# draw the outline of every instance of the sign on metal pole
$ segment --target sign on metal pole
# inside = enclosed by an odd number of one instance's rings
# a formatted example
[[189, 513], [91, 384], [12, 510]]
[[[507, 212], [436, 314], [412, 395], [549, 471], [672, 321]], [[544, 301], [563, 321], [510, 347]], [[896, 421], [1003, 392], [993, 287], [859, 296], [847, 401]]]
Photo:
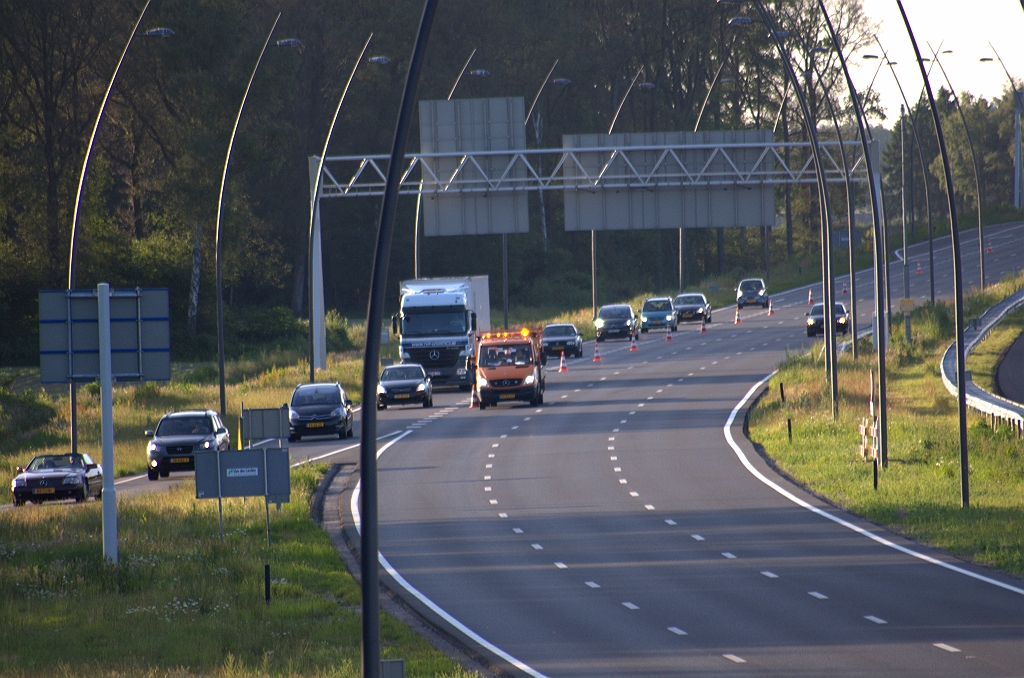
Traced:
[[[528, 169], [521, 156], [515, 153], [494, 153], [502, 151], [521, 151], [526, 149], [525, 110], [523, 97], [427, 101], [420, 102], [420, 124], [422, 180], [421, 189], [425, 236], [525, 233], [529, 231], [528, 195], [526, 190], [464, 193], [461, 186], [466, 182], [495, 187], [509, 180], [526, 180]], [[464, 154], [433, 158], [429, 154]], [[478, 156], [467, 155], [475, 152], [486, 152]]]
[[770, 150], [774, 137], [769, 130], [723, 130], [725, 131], [569, 135], [563, 136], [563, 149], [574, 149], [574, 161], [565, 163], [562, 169], [565, 177], [565, 227], [567, 231], [746, 227], [769, 228], [776, 226], [775, 184], [766, 180], [774, 175], [776, 154]]
[[[290, 502], [290, 457], [288, 448], [250, 448], [241, 450], [215, 451], [196, 453], [195, 460], [196, 499], [217, 498], [219, 507], [225, 497], [261, 496], [265, 498], [267, 542], [270, 546], [269, 503], [279, 504]], [[220, 514], [220, 528], [222, 541], [224, 536], [222, 508]]]

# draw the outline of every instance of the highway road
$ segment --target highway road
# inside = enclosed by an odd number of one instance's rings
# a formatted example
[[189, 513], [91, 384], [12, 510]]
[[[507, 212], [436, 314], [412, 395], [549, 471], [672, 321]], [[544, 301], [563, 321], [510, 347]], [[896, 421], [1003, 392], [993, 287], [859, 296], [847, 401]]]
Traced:
[[[439, 394], [435, 410], [389, 410], [380, 417], [380, 432], [406, 431], [379, 446], [381, 560], [389, 585], [422, 613], [513, 676], [674, 676], [685, 674], [728, 676], [1020, 676], [1024, 671], [1024, 583], [916, 544], [828, 505], [773, 473], [742, 435], [742, 412], [786, 351], [806, 350], [807, 287], [773, 296], [775, 315], [748, 308], [733, 325], [731, 308], [717, 310], [706, 334], [687, 324], [668, 343], [662, 333], [645, 334], [635, 353], [624, 343], [602, 343], [600, 363], [591, 362], [592, 347], [563, 374], [549, 369], [545, 405], [468, 409], [465, 394]], [[987, 262], [990, 281], [1019, 266], [1021, 226], [990, 230], [993, 251]], [[870, 316], [870, 272], [858, 275], [863, 327]], [[911, 272], [915, 299], [928, 298], [927, 255], [922, 254], [922, 275]], [[968, 286], [977, 278], [977, 246], [964, 242]], [[358, 486], [344, 501], [347, 522], [358, 522]], [[936, 248], [937, 268], [949, 266], [948, 238]], [[942, 297], [951, 291], [951, 276], [939, 274], [936, 289]], [[914, 263], [925, 246], [915, 247], [908, 258]], [[890, 278], [901, 290], [898, 268]]]

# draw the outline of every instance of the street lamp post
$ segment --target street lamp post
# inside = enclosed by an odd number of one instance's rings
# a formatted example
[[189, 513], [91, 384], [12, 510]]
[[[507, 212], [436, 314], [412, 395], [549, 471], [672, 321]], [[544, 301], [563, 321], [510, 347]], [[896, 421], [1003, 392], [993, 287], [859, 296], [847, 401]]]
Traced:
[[[548, 72], [537, 93], [533, 100], [524, 120], [524, 125], [528, 127], [531, 116], [546, 85], [559, 61], [557, 58]], [[542, 245], [545, 252], [547, 251], [547, 237], [546, 208], [544, 194], [544, 190], [539, 190], [538, 194], [541, 216], [542, 238]], [[541, 143], [541, 116], [539, 112], [537, 116], [533, 118], [534, 124], [535, 139], [539, 149]], [[566, 78], [558, 78], [551, 82], [564, 86], [571, 84], [570, 80]], [[537, 158], [538, 170], [542, 165], [542, 158]]]
[[[1014, 94], [1016, 104], [1014, 116], [1014, 130], [1015, 134], [1014, 145], [1014, 209], [1021, 209], [1021, 176], [1022, 172], [1021, 145], [1021, 123], [1020, 119], [1021, 113], [1024, 108], [1024, 100], [1014, 81], [1001, 58], [990, 41], [989, 45], [999, 62], [1009, 82], [1010, 87]], [[983, 57], [978, 61], [985, 62], [991, 62], [993, 58]]]
[[[111, 92], [128, 51], [148, 9], [151, 0], [147, 0], [135, 24], [116, 65], [101, 102], [86, 149], [76, 193], [71, 227], [68, 272], [68, 289], [76, 289], [77, 258], [77, 238], [81, 201], [93, 147]], [[71, 441], [71, 451], [77, 453], [77, 385], [73, 380], [69, 386], [69, 398]], [[146, 37], [168, 37], [174, 35], [173, 29], [165, 28], [157, 28], [144, 32]]]
[[[932, 53], [934, 62], [938, 65], [948, 86], [956, 108], [964, 128], [972, 160], [976, 191], [978, 233], [979, 253], [979, 265], [980, 287], [983, 291], [985, 287], [985, 249], [983, 241], [982, 202], [979, 167], [970, 130], [958, 96], [951, 83], [938, 56], [938, 51], [932, 49], [929, 44], [929, 48]], [[942, 53], [951, 53], [950, 49]]]
[[[218, 363], [219, 379], [220, 414], [223, 419], [226, 415], [225, 363], [224, 317], [223, 308], [222, 247], [222, 231], [223, 199], [233, 145], [243, 110], [257, 71], [281, 16], [280, 11], [274, 21], [260, 52], [242, 98], [230, 136], [221, 179], [218, 200], [215, 239], [215, 267], [217, 314]], [[289, 46], [295, 43], [282, 41], [282, 46]]]
[[964, 337], [964, 324], [962, 296], [963, 290], [961, 251], [956, 206], [954, 197], [952, 173], [939, 114], [917, 42], [901, 0], [896, 1], [914, 50], [930, 105], [945, 176], [947, 198], [950, 217], [953, 264], [954, 296], [957, 363], [957, 388], [962, 508], [968, 508], [970, 504], [966, 416], [965, 361], [966, 347]]
[[[307, 282], [309, 298], [308, 308], [309, 326], [309, 367], [310, 383], [314, 383], [316, 362], [315, 349], [317, 328], [315, 328], [317, 294], [316, 286], [315, 261], [320, 252], [316, 246], [319, 244], [319, 200], [321, 191], [323, 167], [333, 131], [341, 109], [359, 66], [373, 36], [371, 32], [358, 56], [337, 105], [320, 155], [311, 197], [311, 206], [307, 248]], [[377, 338], [379, 342], [379, 331], [367, 324], [368, 335], [377, 332]]]

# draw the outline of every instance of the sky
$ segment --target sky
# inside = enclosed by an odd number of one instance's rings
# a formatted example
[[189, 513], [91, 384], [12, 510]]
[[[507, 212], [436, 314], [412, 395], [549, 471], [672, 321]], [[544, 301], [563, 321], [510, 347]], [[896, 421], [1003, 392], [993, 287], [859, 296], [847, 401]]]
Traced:
[[[1002, 58], [1013, 78], [1024, 79], [1024, 12], [1020, 0], [902, 0], [923, 56], [930, 56], [929, 47], [953, 50], [951, 54], [940, 54], [941, 62], [955, 90], [990, 99], [1000, 95], [1008, 83], [1006, 76], [998, 61], [980, 63], [980, 57], [994, 57], [989, 42]], [[922, 87], [920, 72], [896, 0], [862, 0], [865, 14], [879, 24], [877, 35], [895, 66], [896, 74], [910, 101], [914, 102]], [[899, 114], [900, 94], [889, 69], [885, 67], [878, 73], [873, 89], [879, 93], [888, 118], [882, 124], [890, 128]], [[881, 60], [863, 60], [863, 54], [881, 54], [876, 44], [849, 58], [854, 82], [858, 90], [866, 90]], [[946, 84], [941, 72], [936, 66], [930, 76], [933, 93]]]

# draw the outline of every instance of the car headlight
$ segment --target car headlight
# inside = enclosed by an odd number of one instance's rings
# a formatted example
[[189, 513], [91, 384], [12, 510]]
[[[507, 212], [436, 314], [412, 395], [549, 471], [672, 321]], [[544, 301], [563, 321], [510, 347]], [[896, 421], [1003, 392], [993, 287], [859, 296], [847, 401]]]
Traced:
[[154, 442], [150, 442], [147, 447], [147, 453], [159, 453], [161, 450], [158, 444]]
[[641, 321], [644, 322], [648, 322], [648, 317], [644, 315], [641, 316]]
[[27, 487], [27, 481], [23, 478], [17, 477], [12, 480], [12, 490], [16, 488], [23, 487]]
[[672, 321], [671, 320], [673, 316], [671, 315], [673, 314], [668, 314], [665, 316], [666, 320]]
[[151, 468], [157, 468], [158, 465], [158, 461], [154, 459], [152, 460], [151, 460], [149, 465], [150, 465]]
[[83, 481], [81, 476], [77, 475], [72, 475], [64, 478], [62, 485], [81, 485]]
[[595, 320], [595, 327], [598, 329], [603, 328], [605, 324], [605, 322], [603, 318], [599, 318]]
[[535, 383], [536, 379], [534, 374], [531, 374], [526, 377], [524, 381], [524, 385], [531, 385]]
[[297, 423], [299, 419], [298, 413], [293, 410], [289, 410], [289, 423], [293, 424]]
[[848, 320], [844, 317], [839, 317], [841, 318], [838, 318], [837, 322], [841, 324], [845, 324], [847, 321]]
[[426, 388], [426, 384], [425, 383], [421, 383], [417, 385], [416, 391], [419, 392], [425, 392]]
[[376, 391], [377, 395], [385, 395], [387, 391], [386, 390], [382, 385], [378, 384]]
[[209, 440], [205, 440], [202, 444], [202, 449], [208, 450], [212, 448], [214, 445], [213, 441]]
[[340, 418], [344, 416], [344, 409], [339, 407], [334, 410], [331, 414], [332, 418]]
[[488, 386], [488, 382], [486, 378], [482, 376], [478, 376], [477, 379], [477, 383], [478, 387], [482, 388]]
[[815, 320], [814, 319], [809, 317], [806, 322], [806, 324], [810, 326], [815, 324]]
[[758, 296], [763, 296], [765, 293], [765, 289], [764, 291], [763, 289], [758, 291]]

